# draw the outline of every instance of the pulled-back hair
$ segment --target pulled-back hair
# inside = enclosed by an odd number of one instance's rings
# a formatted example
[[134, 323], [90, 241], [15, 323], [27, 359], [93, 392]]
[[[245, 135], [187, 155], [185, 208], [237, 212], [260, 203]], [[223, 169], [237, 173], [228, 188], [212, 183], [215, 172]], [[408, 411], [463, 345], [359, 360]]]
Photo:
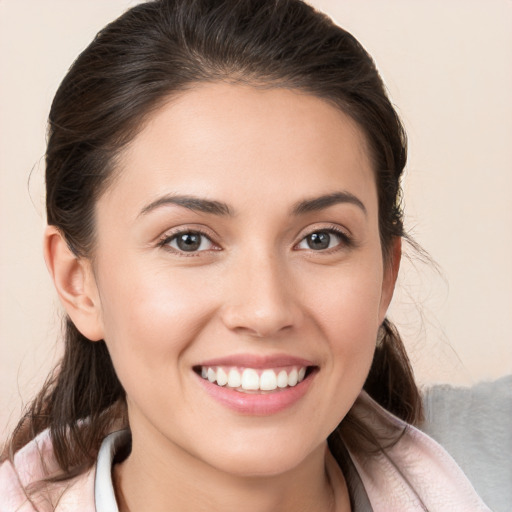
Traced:
[[[326, 16], [300, 0], [157, 0], [135, 6], [102, 30], [73, 64], [57, 91], [50, 111], [46, 160], [46, 203], [48, 224], [56, 226], [77, 258], [93, 257], [95, 245], [95, 205], [101, 195], [115, 179], [117, 156], [143, 127], [150, 114], [171, 97], [198, 83], [224, 81], [263, 87], [296, 89], [326, 100], [350, 116], [358, 125], [365, 136], [372, 161], [378, 193], [379, 227], [384, 261], [389, 264], [393, 239], [403, 236], [403, 216], [400, 206], [400, 178], [406, 162], [406, 139], [402, 125], [389, 99], [372, 59], [354, 37], [336, 25]], [[57, 461], [62, 469], [62, 478], [72, 477], [93, 465], [101, 441], [114, 424], [127, 424], [125, 393], [117, 377], [104, 341], [93, 343], [84, 337], [68, 318], [65, 323], [64, 356], [22, 418], [11, 439], [11, 454], [44, 430], [49, 429]], [[397, 331], [386, 319], [381, 327], [374, 359], [364, 389], [381, 405], [407, 422], [414, 423], [421, 417], [421, 403], [407, 356]], [[330, 438], [332, 446], [340, 436], [362, 446], [376, 435], [349, 412]]]

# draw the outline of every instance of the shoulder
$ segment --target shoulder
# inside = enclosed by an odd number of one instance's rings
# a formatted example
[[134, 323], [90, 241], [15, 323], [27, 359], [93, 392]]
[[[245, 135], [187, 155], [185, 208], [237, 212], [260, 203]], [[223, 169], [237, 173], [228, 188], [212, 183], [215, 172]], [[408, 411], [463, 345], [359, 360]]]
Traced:
[[359, 401], [360, 413], [368, 416], [368, 410], [377, 408], [389, 420], [390, 424], [403, 430], [403, 433], [397, 442], [376, 456], [365, 457], [350, 453], [356, 466], [374, 509], [380, 511], [407, 510], [434, 510], [438, 512], [490, 512], [478, 496], [467, 478], [448, 453], [432, 439], [414, 427], [406, 424], [378, 406], [368, 395], [364, 394]]
[[[75, 478], [64, 482], [50, 483], [44, 483], [43, 481], [47, 475], [59, 468], [55, 459], [48, 431], [45, 431], [16, 453], [13, 461], [6, 461], [0, 464], [0, 512], [11, 512], [15, 510], [21, 512], [74, 512], [78, 509], [82, 512], [94, 512], [94, 478], [95, 468]], [[30, 500], [27, 496], [26, 489], [30, 490]]]

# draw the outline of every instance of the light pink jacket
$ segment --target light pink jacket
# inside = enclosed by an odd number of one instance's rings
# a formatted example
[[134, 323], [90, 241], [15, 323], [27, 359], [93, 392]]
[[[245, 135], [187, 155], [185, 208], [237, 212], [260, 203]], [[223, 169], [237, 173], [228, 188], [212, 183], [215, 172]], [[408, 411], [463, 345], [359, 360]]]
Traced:
[[[477, 495], [468, 480], [453, 460], [441, 446], [414, 427], [408, 427], [401, 439], [384, 454], [373, 457], [363, 457], [350, 453], [372, 506], [374, 512], [490, 512]], [[8, 461], [0, 465], [0, 512], [54, 512], [53, 503], [58, 503], [55, 512], [96, 512], [94, 495], [96, 466], [73, 480], [44, 487], [35, 498], [36, 508], [28, 502], [23, 491], [23, 487], [44, 477], [43, 459], [49, 471], [56, 468], [48, 433], [44, 432], [15, 455], [14, 466]], [[375, 403], [363, 392], [354, 407], [355, 414], [369, 421], [374, 421]], [[404, 424], [389, 413], [383, 412], [391, 421], [401, 428]], [[100, 512], [117, 512], [115, 508]]]

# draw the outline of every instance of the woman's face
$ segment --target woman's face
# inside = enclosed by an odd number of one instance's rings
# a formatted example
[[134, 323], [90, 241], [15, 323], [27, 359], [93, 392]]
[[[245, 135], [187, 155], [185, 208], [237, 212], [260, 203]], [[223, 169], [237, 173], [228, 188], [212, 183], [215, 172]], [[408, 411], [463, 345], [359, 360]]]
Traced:
[[94, 273], [100, 304], [99, 324], [120, 380], [126, 390], [134, 450], [154, 457], [183, 457], [239, 475], [277, 474], [291, 469], [325, 446], [326, 438], [348, 411], [361, 389], [370, 366], [378, 329], [391, 298], [395, 272], [384, 269], [379, 238], [377, 193], [368, 152], [361, 130], [345, 115], [322, 99], [285, 89], [263, 89], [225, 84], [206, 84], [190, 90], [158, 109], [123, 153], [118, 163], [118, 177], [98, 202]]

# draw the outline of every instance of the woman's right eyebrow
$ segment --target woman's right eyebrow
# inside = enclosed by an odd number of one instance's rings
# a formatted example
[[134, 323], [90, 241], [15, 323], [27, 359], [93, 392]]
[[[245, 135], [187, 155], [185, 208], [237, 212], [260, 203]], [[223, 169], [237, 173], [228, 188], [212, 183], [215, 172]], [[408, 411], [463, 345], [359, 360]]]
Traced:
[[198, 212], [223, 216], [234, 216], [232, 209], [225, 203], [214, 200], [188, 195], [180, 195], [168, 194], [158, 198], [147, 205], [141, 210], [138, 216], [139, 217], [143, 216], [154, 210], [164, 206], [175, 205], [183, 207]]

